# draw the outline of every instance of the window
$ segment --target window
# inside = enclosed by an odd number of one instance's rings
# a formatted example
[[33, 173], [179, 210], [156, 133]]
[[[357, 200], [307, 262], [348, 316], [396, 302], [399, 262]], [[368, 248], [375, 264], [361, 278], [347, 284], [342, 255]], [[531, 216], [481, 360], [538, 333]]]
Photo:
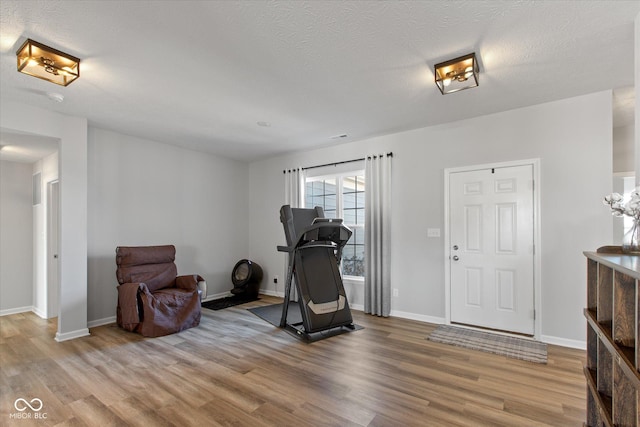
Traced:
[[326, 218], [342, 218], [345, 225], [353, 231], [352, 236], [343, 249], [342, 262], [342, 272], [344, 276], [364, 277], [364, 237], [365, 215], [365, 188], [364, 171], [356, 171], [349, 173], [331, 176], [310, 177], [306, 179], [305, 192], [305, 207], [310, 208], [317, 206], [323, 207]]

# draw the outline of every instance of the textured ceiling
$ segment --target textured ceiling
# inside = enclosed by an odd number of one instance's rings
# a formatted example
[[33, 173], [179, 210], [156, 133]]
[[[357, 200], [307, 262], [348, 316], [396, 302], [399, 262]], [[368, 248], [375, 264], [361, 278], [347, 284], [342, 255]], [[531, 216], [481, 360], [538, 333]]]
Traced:
[[[334, 144], [503, 111], [597, 91], [634, 86], [634, 19], [640, 11], [640, 1], [621, 1], [239, 1], [1, 1], [0, 6], [0, 90], [3, 99], [23, 102], [71, 115], [87, 117], [92, 126], [248, 161], [285, 152]], [[27, 37], [67, 52], [82, 59], [80, 79], [64, 88], [15, 72], [15, 51]], [[443, 97], [433, 82], [433, 64], [474, 50], [480, 56], [480, 87]], [[48, 91], [64, 94], [65, 101], [57, 104], [45, 96]], [[634, 99], [625, 88], [618, 99]], [[348, 137], [338, 141], [330, 137], [347, 133]]]

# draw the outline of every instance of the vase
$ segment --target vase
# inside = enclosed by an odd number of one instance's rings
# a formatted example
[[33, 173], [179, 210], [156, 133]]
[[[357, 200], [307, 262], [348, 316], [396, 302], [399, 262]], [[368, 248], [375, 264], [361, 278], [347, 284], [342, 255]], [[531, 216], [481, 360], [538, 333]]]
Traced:
[[636, 253], [640, 254], [640, 225], [639, 220], [634, 220], [631, 228], [624, 234], [622, 244], [622, 253]]

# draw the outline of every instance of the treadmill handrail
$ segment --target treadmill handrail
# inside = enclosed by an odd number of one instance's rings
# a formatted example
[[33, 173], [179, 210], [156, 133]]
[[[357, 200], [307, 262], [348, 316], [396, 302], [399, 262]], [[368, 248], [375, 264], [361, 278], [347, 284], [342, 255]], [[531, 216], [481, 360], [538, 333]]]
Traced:
[[337, 249], [339, 246], [335, 242], [331, 241], [327, 242], [326, 240], [318, 240], [316, 241], [308, 241], [308, 242], [298, 246], [277, 246], [278, 251], [283, 252], [295, 252], [296, 249], [305, 249], [310, 248], [323, 247], [331, 249]]
[[[341, 223], [335, 222], [319, 222], [302, 229], [295, 244], [290, 246], [278, 246], [278, 251], [289, 252], [293, 252], [297, 248], [309, 242], [316, 241], [331, 241], [335, 243], [340, 247], [343, 247], [352, 235], [353, 231]], [[326, 228], [341, 229], [346, 230], [349, 236], [345, 241], [341, 239], [337, 241], [329, 238], [315, 239], [308, 239], [304, 237], [310, 232], [319, 229], [328, 229]]]

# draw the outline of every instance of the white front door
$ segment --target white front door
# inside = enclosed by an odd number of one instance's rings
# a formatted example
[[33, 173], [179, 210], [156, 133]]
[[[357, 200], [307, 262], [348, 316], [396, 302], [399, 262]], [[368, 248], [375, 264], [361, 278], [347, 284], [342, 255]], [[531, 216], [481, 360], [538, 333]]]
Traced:
[[533, 165], [522, 165], [457, 172], [449, 174], [449, 224], [450, 246], [449, 251], [450, 273], [450, 319], [452, 323], [458, 323], [530, 335], [534, 335], [534, 240]]

